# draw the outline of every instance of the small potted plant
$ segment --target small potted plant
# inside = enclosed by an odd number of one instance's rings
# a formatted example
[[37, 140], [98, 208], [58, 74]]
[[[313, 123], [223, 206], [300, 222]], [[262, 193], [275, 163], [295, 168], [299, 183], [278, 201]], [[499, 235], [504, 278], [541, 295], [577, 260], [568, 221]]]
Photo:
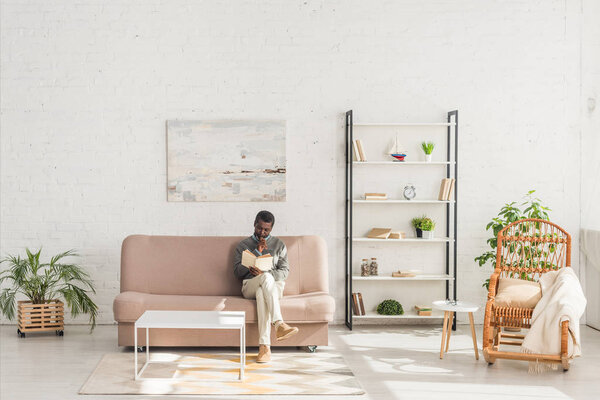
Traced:
[[[95, 293], [95, 288], [89, 276], [82, 266], [72, 263], [64, 263], [60, 262], [63, 258], [77, 255], [72, 249], [52, 257], [49, 263], [40, 263], [41, 249], [34, 253], [26, 248], [27, 258], [9, 255], [0, 261], [8, 263], [8, 268], [0, 273], [0, 284], [6, 281], [11, 283], [10, 287], [3, 288], [0, 294], [0, 312], [10, 320], [15, 317], [16, 305], [18, 304], [18, 333], [20, 337], [25, 337], [26, 332], [56, 330], [56, 334], [62, 336], [64, 327], [64, 304], [59, 300], [62, 296], [71, 311], [71, 315], [88, 314], [92, 330], [94, 329], [99, 307], [91, 300], [88, 293]], [[18, 294], [27, 297], [29, 301], [15, 301]]]
[[435, 222], [429, 218], [424, 218], [420, 225], [420, 227], [422, 230], [423, 239], [431, 239], [433, 238], [435, 226]]
[[422, 238], [422, 234], [421, 223], [425, 217], [425, 216], [421, 217], [416, 217], [411, 220], [411, 223], [412, 225], [415, 229], [416, 237], [418, 238]]
[[432, 153], [436, 144], [433, 142], [422, 142], [421, 145], [423, 150], [425, 154], [426, 162], [431, 162], [432, 160]]

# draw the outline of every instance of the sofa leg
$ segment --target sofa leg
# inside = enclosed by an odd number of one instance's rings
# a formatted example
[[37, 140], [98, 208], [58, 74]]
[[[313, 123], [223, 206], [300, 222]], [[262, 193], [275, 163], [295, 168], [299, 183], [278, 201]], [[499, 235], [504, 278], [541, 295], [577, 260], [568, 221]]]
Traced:
[[308, 352], [311, 353], [315, 353], [317, 348], [317, 346], [315, 345], [310, 345], [306, 346]]

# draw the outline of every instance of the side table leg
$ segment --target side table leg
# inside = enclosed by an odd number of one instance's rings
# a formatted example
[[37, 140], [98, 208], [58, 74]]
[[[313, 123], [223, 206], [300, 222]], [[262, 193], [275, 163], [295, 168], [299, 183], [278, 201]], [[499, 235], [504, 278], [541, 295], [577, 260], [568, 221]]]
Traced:
[[447, 354], [449, 347], [449, 345], [451, 334], [453, 323], [455, 313], [453, 312], [449, 312], [449, 320], [448, 325], [446, 342], [445, 351]]
[[443, 359], [444, 350], [445, 340], [447, 334], [448, 322], [448, 316], [449, 312], [448, 311], [444, 311], [444, 315], [443, 326], [441, 342], [440, 359]]
[[146, 347], [146, 363], [149, 363], [149, 347], [150, 349], [149, 342], [149, 328], [146, 328], [146, 343], [145, 341]]
[[476, 333], [475, 333], [473, 316], [472, 312], [468, 312], [469, 316], [471, 330], [473, 343], [475, 353], [475, 357], [477, 361], [479, 359], [477, 342], [476, 337]]

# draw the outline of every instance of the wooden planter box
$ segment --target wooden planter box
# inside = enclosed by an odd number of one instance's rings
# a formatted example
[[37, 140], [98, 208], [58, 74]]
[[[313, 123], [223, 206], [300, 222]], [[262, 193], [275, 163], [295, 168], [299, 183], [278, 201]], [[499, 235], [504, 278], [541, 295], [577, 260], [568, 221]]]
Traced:
[[56, 331], [57, 334], [62, 336], [64, 327], [64, 304], [58, 300], [50, 300], [42, 304], [34, 304], [30, 301], [18, 301], [18, 333], [21, 337], [25, 337], [25, 333], [29, 332], [46, 331]]

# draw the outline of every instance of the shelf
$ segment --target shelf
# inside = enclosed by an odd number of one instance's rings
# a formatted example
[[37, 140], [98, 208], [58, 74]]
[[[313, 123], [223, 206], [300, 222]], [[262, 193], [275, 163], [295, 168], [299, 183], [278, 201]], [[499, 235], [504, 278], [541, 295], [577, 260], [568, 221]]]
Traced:
[[392, 199], [388, 200], [353, 200], [353, 203], [359, 204], [364, 203], [376, 203], [383, 204], [387, 203], [402, 204], [443, 204], [454, 203], [453, 199], [449, 201], [447, 200], [432, 200], [434, 199], [426, 200], [399, 200]]
[[370, 312], [365, 315], [353, 315], [353, 319], [395, 319], [443, 319], [443, 315], [439, 314], [435, 314], [430, 316], [419, 316], [415, 313], [411, 312], [406, 313], [403, 315], [379, 315], [374, 312]]
[[398, 123], [391, 122], [389, 123], [353, 123], [353, 126], [447, 126], [455, 126], [454, 122], [449, 123], [445, 122], [425, 123], [417, 123], [419, 122], [411, 123], [412, 122]]
[[423, 274], [421, 275], [417, 275], [414, 277], [402, 277], [380, 276], [373, 276], [365, 277], [358, 275], [353, 275], [352, 279], [356, 281], [360, 280], [361, 281], [400, 281], [404, 280], [417, 281], [433, 281], [437, 280], [439, 281], [454, 280], [451, 276], [445, 274], [441, 275], [432, 275]]
[[[345, 324], [351, 331], [354, 321], [359, 325], [428, 324], [441, 324], [444, 312], [434, 311], [433, 316], [419, 316], [413, 308], [405, 308], [406, 315], [396, 316], [378, 315], [373, 307], [382, 296], [393, 296], [399, 289], [403, 294], [403, 304], [427, 304], [438, 298], [457, 298], [457, 220], [458, 199], [455, 195], [447, 200], [436, 200], [437, 191], [408, 201], [403, 195], [401, 182], [389, 182], [389, 178], [375, 172], [391, 169], [389, 173], [395, 172], [394, 166], [404, 166], [404, 170], [397, 173], [411, 173], [411, 182], [432, 178], [432, 174], [441, 177], [452, 177], [458, 181], [458, 110], [447, 112], [447, 119], [441, 115], [432, 121], [410, 122], [397, 121], [403, 116], [391, 117], [392, 121], [372, 121], [356, 119], [357, 115], [350, 109], [345, 114], [346, 163], [345, 232], [346, 241], [345, 264]], [[368, 222], [374, 203], [396, 205], [385, 207], [387, 211], [398, 210], [397, 205], [414, 204], [410, 210], [445, 213], [445, 224], [438, 226], [433, 234], [437, 237], [427, 239], [414, 237], [414, 229], [405, 231], [412, 237], [400, 239], [378, 239], [366, 237], [367, 232], [356, 228]], [[379, 276], [362, 277], [356, 267], [356, 258], [361, 251], [386, 252], [410, 248], [418, 252], [422, 251], [447, 249], [444, 253], [436, 251], [435, 258], [441, 258], [440, 262], [430, 262], [431, 269], [422, 270], [412, 277], [391, 277], [391, 270]], [[391, 134], [411, 134], [415, 142], [420, 142], [423, 135], [428, 134], [448, 134], [437, 138], [445, 143], [447, 153], [434, 153], [433, 161], [427, 162], [423, 151], [414, 151], [401, 162], [385, 152], [368, 156], [366, 161], [358, 161], [353, 157], [354, 139], [378, 138], [371, 146], [381, 147], [385, 138]], [[393, 185], [392, 189], [399, 189], [397, 193], [391, 193], [392, 198], [385, 200], [373, 198], [367, 199], [353, 187], [354, 179], [364, 180], [366, 173], [372, 174], [367, 178], [375, 184]], [[358, 289], [368, 301], [368, 313], [362, 316], [353, 315], [352, 300], [353, 287]], [[414, 284], [401, 286], [397, 283], [385, 283], [393, 280], [405, 282], [411, 280]], [[374, 206], [383, 213], [383, 207]]]
[[453, 165], [455, 162], [441, 161], [434, 161], [430, 162], [422, 161], [353, 161], [352, 163], [355, 165], [362, 165], [366, 164], [373, 165], [428, 165]]
[[395, 239], [379, 239], [358, 237], [354, 237], [351, 241], [358, 242], [369, 242], [388, 243], [386, 242], [393, 243], [408, 242], [412, 243], [416, 242], [423, 243], [432, 243], [449, 242], [453, 242], [452, 238], [442, 237], [436, 237], [432, 239], [413, 238]]

